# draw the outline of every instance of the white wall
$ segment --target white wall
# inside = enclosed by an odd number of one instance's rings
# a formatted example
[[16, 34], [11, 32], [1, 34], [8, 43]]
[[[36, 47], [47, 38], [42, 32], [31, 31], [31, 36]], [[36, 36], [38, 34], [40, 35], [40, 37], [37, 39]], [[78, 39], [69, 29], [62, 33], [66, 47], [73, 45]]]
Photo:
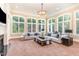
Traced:
[[0, 22], [0, 35], [5, 33], [5, 24], [4, 24]]

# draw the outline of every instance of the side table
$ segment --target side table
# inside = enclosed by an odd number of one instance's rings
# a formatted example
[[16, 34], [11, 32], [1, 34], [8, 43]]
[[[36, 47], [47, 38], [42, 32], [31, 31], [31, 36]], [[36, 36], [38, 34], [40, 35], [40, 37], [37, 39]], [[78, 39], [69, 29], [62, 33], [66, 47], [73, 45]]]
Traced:
[[73, 38], [71, 37], [64, 37], [60, 40], [62, 40], [62, 44], [66, 46], [70, 46], [73, 45]]

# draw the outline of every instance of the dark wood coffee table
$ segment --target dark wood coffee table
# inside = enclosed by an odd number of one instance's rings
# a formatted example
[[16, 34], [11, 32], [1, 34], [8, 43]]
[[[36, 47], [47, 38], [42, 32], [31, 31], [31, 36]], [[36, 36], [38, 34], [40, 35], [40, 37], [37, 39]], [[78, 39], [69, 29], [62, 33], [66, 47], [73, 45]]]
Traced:
[[52, 40], [51, 39], [47, 39], [43, 37], [38, 37], [33, 40], [42, 46], [46, 46], [45, 45], [51, 44]]

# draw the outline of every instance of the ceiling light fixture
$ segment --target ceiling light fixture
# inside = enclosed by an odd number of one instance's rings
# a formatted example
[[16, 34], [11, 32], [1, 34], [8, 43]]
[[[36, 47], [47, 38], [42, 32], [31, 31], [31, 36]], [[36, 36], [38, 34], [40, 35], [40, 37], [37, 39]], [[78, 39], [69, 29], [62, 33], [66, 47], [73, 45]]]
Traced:
[[38, 15], [42, 16], [46, 15], [46, 10], [43, 9], [43, 3], [41, 3], [41, 10], [37, 12], [38, 14]]

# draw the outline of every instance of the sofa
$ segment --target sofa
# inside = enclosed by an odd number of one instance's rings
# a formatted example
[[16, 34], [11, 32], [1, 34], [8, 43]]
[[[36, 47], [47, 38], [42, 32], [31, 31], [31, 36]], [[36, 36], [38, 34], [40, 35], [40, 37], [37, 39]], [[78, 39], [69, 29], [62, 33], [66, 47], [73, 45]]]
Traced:
[[27, 33], [23, 33], [24, 40], [25, 39], [33, 39], [37, 37], [38, 36], [40, 36], [40, 33], [38, 32], [25, 32]]
[[53, 42], [62, 43], [62, 39], [61, 41], [62, 37], [68, 36], [65, 34], [61, 34], [57, 32], [58, 33], [46, 33], [46, 38], [51, 39], [52, 39]]
[[[49, 32], [45, 34], [45, 38], [48, 39], [52, 39], [52, 41], [58, 43], [62, 43], [62, 39], [61, 41], [62, 37], [68, 36], [65, 34], [61, 34], [57, 32], [55, 33]], [[41, 34], [40, 32], [39, 32], [25, 32], [27, 33], [23, 33], [24, 40], [25, 39], [30, 39], [28, 40], [37, 38], [42, 35]]]

